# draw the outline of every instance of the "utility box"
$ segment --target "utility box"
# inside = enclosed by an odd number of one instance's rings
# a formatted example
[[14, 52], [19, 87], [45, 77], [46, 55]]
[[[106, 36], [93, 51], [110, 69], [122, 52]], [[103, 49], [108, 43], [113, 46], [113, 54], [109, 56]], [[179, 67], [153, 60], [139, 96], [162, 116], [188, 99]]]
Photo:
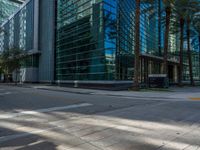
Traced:
[[149, 83], [149, 87], [152, 88], [168, 88], [169, 86], [169, 80], [166, 74], [150, 74], [148, 77]]

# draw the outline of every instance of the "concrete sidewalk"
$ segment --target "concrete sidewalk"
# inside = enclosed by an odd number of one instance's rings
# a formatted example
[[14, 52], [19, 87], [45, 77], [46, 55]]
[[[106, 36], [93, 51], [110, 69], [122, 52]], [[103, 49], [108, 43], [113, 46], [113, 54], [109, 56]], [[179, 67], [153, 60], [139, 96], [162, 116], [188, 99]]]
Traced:
[[50, 85], [38, 84], [23, 84], [20, 86], [25, 87], [37, 89], [47, 90], [51, 91], [66, 92], [78, 94], [86, 94], [101, 95], [122, 97], [133, 98], [139, 98], [155, 99], [161, 99], [166, 100], [164, 99], [177, 100], [184, 100], [193, 99], [191, 98], [199, 99], [200, 97], [200, 88], [199, 86], [195, 87], [181, 87], [183, 88], [175, 87], [170, 87], [172, 88], [161, 90], [163, 89], [150, 89], [138, 91], [110, 91], [106, 90], [88, 89], [79, 88], [67, 87], [63, 87]]

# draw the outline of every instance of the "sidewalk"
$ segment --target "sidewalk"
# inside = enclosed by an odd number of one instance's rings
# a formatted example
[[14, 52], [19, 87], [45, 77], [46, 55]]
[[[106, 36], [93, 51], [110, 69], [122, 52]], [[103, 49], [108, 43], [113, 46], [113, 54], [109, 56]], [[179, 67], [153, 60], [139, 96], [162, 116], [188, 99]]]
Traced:
[[130, 98], [138, 98], [157, 99], [169, 99], [184, 100], [192, 98], [200, 98], [200, 87], [185, 87], [181, 88], [177, 87], [172, 87], [166, 90], [151, 90], [131, 91], [108, 91], [104, 90], [88, 89], [79, 88], [65, 87], [61, 87], [53, 85], [41, 84], [24, 84], [19, 86], [24, 87], [38, 89], [45, 90], [62, 92], [66, 92], [78, 94], [87, 94], [98, 95], [115, 96], [119, 97], [120, 96]]

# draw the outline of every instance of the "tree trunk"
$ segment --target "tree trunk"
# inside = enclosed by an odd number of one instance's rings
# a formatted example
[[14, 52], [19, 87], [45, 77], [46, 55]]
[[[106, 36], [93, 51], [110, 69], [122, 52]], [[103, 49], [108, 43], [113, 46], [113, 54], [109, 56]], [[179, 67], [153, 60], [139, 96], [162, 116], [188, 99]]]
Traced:
[[190, 45], [190, 19], [187, 19], [187, 51], [188, 55], [189, 69], [190, 83], [193, 87], [194, 86], [193, 73], [192, 59]]
[[136, 4], [135, 19], [135, 50], [134, 48], [135, 56], [134, 72], [134, 88], [135, 90], [139, 90], [139, 84], [140, 68], [140, 0], [136, 0]]
[[180, 56], [180, 60], [179, 64], [180, 62], [179, 67], [179, 86], [182, 86], [182, 82], [183, 68], [183, 36], [184, 32], [183, 34], [184, 30], [184, 22], [185, 22], [183, 18], [180, 18], [180, 35], [181, 33], [180, 38], [180, 51], [179, 56], [180, 54], [179, 58]]
[[163, 63], [163, 74], [166, 74], [168, 77], [168, 46], [169, 38], [170, 24], [171, 10], [171, 8], [170, 7], [166, 7], [165, 9], [166, 15], [166, 24], [165, 37], [164, 50], [164, 54], [163, 58], [164, 56], [163, 60], [164, 58]]

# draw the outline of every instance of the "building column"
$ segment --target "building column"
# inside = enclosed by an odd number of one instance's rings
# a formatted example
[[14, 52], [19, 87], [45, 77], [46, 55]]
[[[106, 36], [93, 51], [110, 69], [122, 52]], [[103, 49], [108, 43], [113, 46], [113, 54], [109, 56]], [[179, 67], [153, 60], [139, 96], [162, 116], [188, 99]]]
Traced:
[[175, 64], [173, 69], [175, 70], [173, 71], [174, 73], [173, 77], [174, 75], [173, 79], [174, 77], [174, 82], [177, 83], [178, 81], [178, 66], [176, 65]]
[[149, 67], [148, 65], [149, 69], [149, 74], [152, 74], [152, 62], [153, 61], [149, 60]]
[[34, 33], [33, 46], [33, 50], [34, 52], [38, 52], [39, 50], [38, 41], [39, 43], [39, 0], [34, 0]]

